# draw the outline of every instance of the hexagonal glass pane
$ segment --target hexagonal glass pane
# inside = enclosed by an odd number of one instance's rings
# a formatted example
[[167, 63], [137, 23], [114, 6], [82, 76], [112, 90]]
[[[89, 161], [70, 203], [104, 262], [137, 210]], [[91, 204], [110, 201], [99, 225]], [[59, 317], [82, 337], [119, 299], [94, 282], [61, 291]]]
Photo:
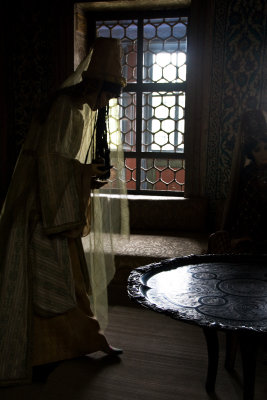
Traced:
[[124, 28], [122, 26], [118, 25], [117, 25], [111, 28], [111, 36], [112, 38], [121, 39], [124, 37], [125, 33]]
[[143, 35], [145, 39], [151, 39], [156, 36], [156, 30], [155, 26], [151, 25], [153, 24], [147, 23], [149, 24], [144, 24], [144, 30]]
[[126, 28], [125, 32], [125, 36], [130, 39], [133, 40], [137, 39], [137, 24], [131, 23], [133, 24], [131, 24]]
[[162, 120], [161, 127], [161, 128], [164, 132], [169, 133], [173, 132], [175, 128], [175, 121], [172, 119], [167, 119], [163, 121]]
[[157, 133], [154, 136], [154, 143], [160, 146], [161, 147], [162, 147], [168, 143], [168, 134], [165, 132], [161, 131]]
[[180, 22], [173, 26], [173, 36], [178, 39], [181, 39], [185, 37], [187, 33], [187, 28], [185, 24]]
[[158, 106], [155, 110], [155, 117], [159, 119], [163, 119], [168, 117], [169, 115], [169, 111], [168, 107], [165, 106], [165, 105], [162, 105]]
[[171, 82], [175, 80], [176, 78], [176, 67], [173, 65], [168, 65], [165, 69], [164, 67], [163, 75], [165, 79], [169, 82]]
[[173, 170], [169, 169], [166, 169], [161, 172], [161, 176], [162, 182], [168, 185], [173, 182], [175, 181], [175, 174]]
[[157, 65], [161, 67], [166, 67], [169, 63], [170, 65], [171, 59], [171, 55], [168, 53], [157, 53], [154, 58], [154, 62], [156, 66]]
[[98, 34], [98, 36], [103, 37], [111, 37], [111, 33], [109, 27], [108, 27], [104, 25], [100, 25], [97, 30]]
[[164, 41], [164, 46], [163, 48], [164, 52], [170, 53], [176, 52], [178, 51], [180, 47], [180, 43], [176, 40], [174, 40], [172, 36]]
[[166, 39], [171, 36], [172, 29], [171, 28], [168, 24], [164, 23], [157, 27], [157, 36], [162, 39]]
[[153, 38], [152, 40], [147, 43], [148, 50], [152, 53], [156, 53], [162, 51], [164, 47], [164, 42], [158, 38]]

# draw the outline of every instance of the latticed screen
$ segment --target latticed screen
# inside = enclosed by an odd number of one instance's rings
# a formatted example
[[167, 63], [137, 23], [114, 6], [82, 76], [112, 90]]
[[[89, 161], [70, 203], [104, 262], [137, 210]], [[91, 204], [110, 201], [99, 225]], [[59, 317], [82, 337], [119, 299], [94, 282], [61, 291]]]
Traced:
[[184, 144], [186, 92], [187, 31], [188, 18], [185, 14], [176, 17], [144, 18], [96, 21], [97, 37], [113, 37], [121, 40], [123, 51], [123, 74], [127, 80], [127, 85], [119, 100], [119, 111], [118, 115], [125, 157], [126, 176], [127, 188], [137, 193], [160, 192], [164, 191], [173, 192], [183, 192], [185, 179]]

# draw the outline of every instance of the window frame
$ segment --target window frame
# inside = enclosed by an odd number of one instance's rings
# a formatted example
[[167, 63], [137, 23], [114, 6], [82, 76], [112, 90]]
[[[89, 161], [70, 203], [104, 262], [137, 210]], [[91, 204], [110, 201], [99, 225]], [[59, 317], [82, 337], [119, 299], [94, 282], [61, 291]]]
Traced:
[[[188, 24], [187, 39], [190, 25], [190, 8], [178, 8], [180, 9], [150, 11], [130, 12], [125, 11], [117, 12], [108, 11], [96, 12], [91, 12], [87, 16], [88, 25], [90, 29], [88, 33], [88, 39], [89, 45], [96, 37], [96, 21], [119, 20], [138, 20], [137, 57], [137, 83], [128, 83], [122, 92], [136, 93], [136, 152], [126, 151], [124, 153], [125, 158], [132, 158], [136, 159], [136, 189], [128, 189], [127, 192], [132, 195], [161, 196], [172, 197], [170, 196], [184, 197], [185, 191], [158, 190], [144, 189], [140, 189], [141, 183], [141, 176], [142, 172], [141, 165], [142, 159], [179, 159], [186, 160], [186, 145], [183, 152], [156, 151], [148, 152], [142, 151], [142, 98], [144, 93], [150, 93], [152, 98], [153, 92], [178, 92], [184, 92], [186, 96], [185, 111], [187, 108], [187, 77], [186, 82], [167, 83], [151, 83], [143, 82], [142, 74], [143, 72], [143, 23], [144, 19], [180, 17], [188, 17]], [[185, 168], [185, 181], [184, 186], [185, 188], [187, 177], [187, 168]], [[186, 131], [187, 119], [185, 114], [185, 130], [184, 135], [186, 136]]]

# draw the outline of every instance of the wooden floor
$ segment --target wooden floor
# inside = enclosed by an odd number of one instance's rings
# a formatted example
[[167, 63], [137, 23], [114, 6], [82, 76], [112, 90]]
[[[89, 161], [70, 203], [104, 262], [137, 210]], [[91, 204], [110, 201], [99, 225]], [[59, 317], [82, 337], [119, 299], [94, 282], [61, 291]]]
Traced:
[[[220, 361], [216, 386], [216, 394], [209, 396], [205, 391], [204, 387], [207, 365], [206, 343], [200, 328], [173, 320], [168, 317], [137, 307], [111, 306], [110, 311], [110, 323], [106, 335], [111, 344], [124, 349], [123, 355], [115, 360], [98, 353], [73, 360], [63, 362], [50, 374], [46, 383], [36, 383], [26, 386], [0, 389], [0, 400], [7, 400], [144, 400], [205, 400], [209, 399], [222, 400], [242, 400], [242, 379], [239, 355], [237, 361], [235, 374], [231, 375], [223, 368], [224, 356], [224, 335], [220, 334]], [[255, 395], [255, 400], [265, 400], [267, 396], [267, 354], [261, 350], [258, 360]]]

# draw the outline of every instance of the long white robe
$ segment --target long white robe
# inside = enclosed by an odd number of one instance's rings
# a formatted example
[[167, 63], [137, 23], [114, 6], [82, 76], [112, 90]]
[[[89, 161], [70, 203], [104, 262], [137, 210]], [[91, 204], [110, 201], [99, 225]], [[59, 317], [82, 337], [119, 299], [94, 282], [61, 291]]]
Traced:
[[[28, 382], [31, 375], [32, 327], [33, 313], [44, 316], [59, 315], [75, 307], [76, 302], [73, 277], [67, 239], [62, 232], [85, 226], [85, 210], [82, 195], [82, 165], [79, 160], [85, 155], [90, 139], [88, 132], [93, 132], [94, 114], [88, 107], [87, 126], [85, 127], [82, 111], [73, 105], [69, 97], [61, 96], [55, 101], [45, 123], [33, 122], [20, 154], [1, 215], [0, 228], [0, 328], [0, 385]], [[85, 273], [86, 284], [88, 287], [88, 278]]]

